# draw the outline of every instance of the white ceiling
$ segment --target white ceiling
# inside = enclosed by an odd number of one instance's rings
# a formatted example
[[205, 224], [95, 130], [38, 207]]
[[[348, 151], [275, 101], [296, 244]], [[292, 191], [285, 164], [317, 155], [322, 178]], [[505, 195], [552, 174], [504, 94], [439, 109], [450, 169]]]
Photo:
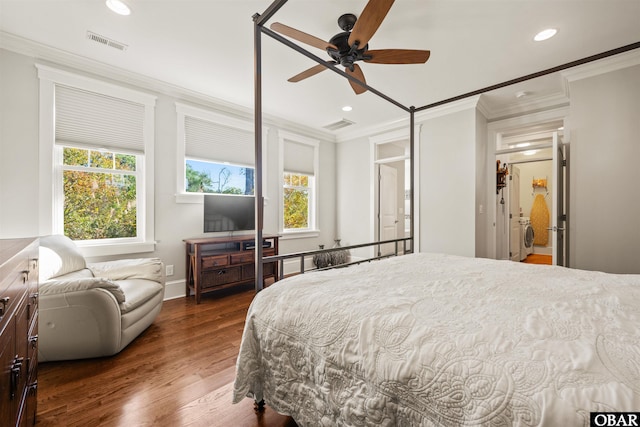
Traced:
[[[403, 48], [432, 50], [427, 64], [413, 65], [361, 64], [369, 85], [404, 105], [418, 107], [612, 49], [640, 41], [640, 0], [397, 0], [369, 44], [370, 49]], [[254, 33], [252, 15], [265, 12], [271, 0], [127, 0], [133, 12], [130, 16], [119, 16], [108, 10], [102, 0], [0, 0], [0, 29], [4, 38], [24, 38], [69, 54], [84, 57], [113, 69], [144, 75], [182, 88], [248, 108], [254, 108]], [[406, 113], [369, 92], [356, 96], [343, 76], [327, 71], [298, 83], [289, 83], [285, 80], [317, 63], [267, 36], [262, 36], [263, 111], [316, 129], [344, 118], [356, 122], [354, 129], [407, 118]], [[339, 29], [336, 18], [348, 11], [359, 16], [367, 0], [290, 0], [270, 21], [283, 23], [328, 41]], [[518, 90], [528, 90], [533, 98], [562, 92], [561, 78], [550, 76], [517, 88], [503, 89], [487, 99], [494, 103], [512, 103]], [[87, 30], [128, 45], [124, 52], [87, 40]], [[557, 27], [558, 35], [548, 41], [536, 43], [532, 39], [535, 33], [547, 27]], [[308, 46], [310, 52], [328, 59], [325, 52]], [[353, 112], [341, 112], [340, 106], [353, 105]]]

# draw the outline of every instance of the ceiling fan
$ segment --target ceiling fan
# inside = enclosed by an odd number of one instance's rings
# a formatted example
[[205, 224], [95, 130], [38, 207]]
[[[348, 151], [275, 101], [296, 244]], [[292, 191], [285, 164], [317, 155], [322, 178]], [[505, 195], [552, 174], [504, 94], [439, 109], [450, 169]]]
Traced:
[[[341, 15], [338, 20], [338, 25], [344, 32], [335, 35], [328, 42], [299, 30], [277, 22], [269, 26], [272, 30], [314, 47], [325, 50], [332, 59], [327, 64], [339, 64], [345, 67], [345, 72], [366, 84], [365, 78], [361, 68], [356, 62], [361, 61], [369, 63], [388, 64], [412, 64], [425, 63], [431, 54], [429, 50], [394, 49], [368, 50], [368, 43], [381, 24], [395, 0], [369, 0], [359, 18], [349, 13]], [[328, 68], [321, 63], [292, 77], [287, 81], [298, 82], [323, 71]], [[356, 94], [364, 93], [368, 89], [350, 80], [348, 81]]]

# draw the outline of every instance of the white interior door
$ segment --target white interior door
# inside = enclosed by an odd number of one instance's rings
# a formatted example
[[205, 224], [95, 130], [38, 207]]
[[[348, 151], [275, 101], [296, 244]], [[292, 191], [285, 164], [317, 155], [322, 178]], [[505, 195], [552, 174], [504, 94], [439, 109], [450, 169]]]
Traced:
[[[380, 163], [379, 168], [379, 225], [380, 241], [396, 239], [398, 234], [398, 196], [397, 169]], [[385, 255], [395, 252], [395, 244], [380, 245], [379, 255]]]
[[521, 236], [520, 215], [520, 170], [515, 166], [511, 166], [510, 176], [508, 180], [509, 192], [509, 205], [510, 209], [509, 220], [509, 254], [512, 261], [520, 262], [522, 260], [520, 251], [521, 247], [520, 242]]

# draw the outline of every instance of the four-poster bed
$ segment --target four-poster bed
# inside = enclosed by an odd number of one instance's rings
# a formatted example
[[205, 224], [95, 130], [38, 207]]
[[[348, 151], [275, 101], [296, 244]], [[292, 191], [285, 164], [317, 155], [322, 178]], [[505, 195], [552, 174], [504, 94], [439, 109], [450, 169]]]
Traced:
[[[594, 412], [638, 411], [640, 404], [640, 275], [611, 274], [438, 254], [415, 253], [351, 267], [294, 276], [262, 290], [262, 250], [256, 247], [256, 296], [249, 310], [239, 354], [234, 392], [234, 404], [248, 396], [290, 416], [301, 425], [587, 425]], [[406, 107], [263, 26], [287, 1], [277, 0], [261, 15], [254, 15], [256, 56], [256, 197], [262, 201], [261, 102], [261, 34], [268, 35], [408, 112], [410, 118], [411, 176], [411, 201], [413, 197], [414, 112], [640, 47], [637, 43], [417, 109]], [[256, 203], [257, 241], [262, 240], [262, 203]], [[411, 240], [413, 236], [413, 202], [411, 206]]]

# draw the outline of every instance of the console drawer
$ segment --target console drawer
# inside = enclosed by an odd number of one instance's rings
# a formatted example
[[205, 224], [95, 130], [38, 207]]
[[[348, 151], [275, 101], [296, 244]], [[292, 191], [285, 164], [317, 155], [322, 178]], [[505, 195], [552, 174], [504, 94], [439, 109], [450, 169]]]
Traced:
[[213, 256], [208, 256], [202, 257], [202, 269], [204, 270], [222, 266], [225, 266], [229, 264], [229, 257], [226, 255], [217, 255]]
[[229, 268], [222, 268], [212, 271], [206, 271], [202, 273], [202, 282], [203, 288], [209, 288], [216, 287], [231, 283], [236, 282], [241, 280], [241, 267], [231, 267]]
[[239, 253], [231, 254], [231, 264], [235, 264], [250, 263], [254, 261], [255, 256], [255, 252], [253, 251], [246, 251]]

